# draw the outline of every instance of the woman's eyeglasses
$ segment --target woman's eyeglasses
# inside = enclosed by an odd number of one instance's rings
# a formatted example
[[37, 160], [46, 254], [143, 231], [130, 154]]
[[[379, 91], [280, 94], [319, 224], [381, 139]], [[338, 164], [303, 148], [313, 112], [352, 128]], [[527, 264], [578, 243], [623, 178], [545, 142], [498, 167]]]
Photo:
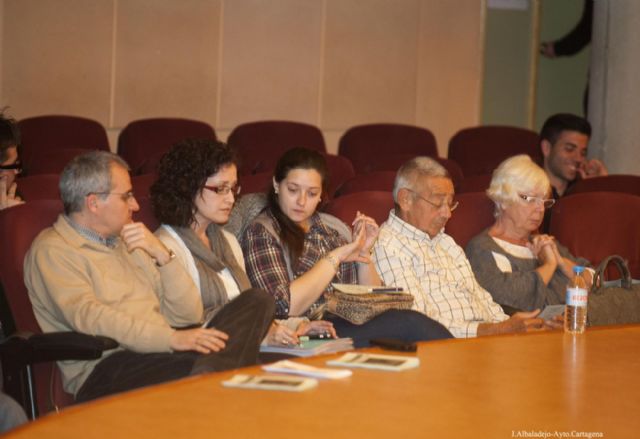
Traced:
[[519, 196], [525, 203], [529, 204], [538, 203], [538, 204], [542, 204], [545, 209], [551, 208], [555, 203], [556, 199], [544, 199], [544, 198], [520, 194]]
[[214, 192], [219, 195], [226, 195], [231, 192], [234, 196], [238, 196], [241, 191], [241, 186], [237, 184], [233, 186], [224, 185], [220, 186], [212, 186], [204, 185], [203, 188]]

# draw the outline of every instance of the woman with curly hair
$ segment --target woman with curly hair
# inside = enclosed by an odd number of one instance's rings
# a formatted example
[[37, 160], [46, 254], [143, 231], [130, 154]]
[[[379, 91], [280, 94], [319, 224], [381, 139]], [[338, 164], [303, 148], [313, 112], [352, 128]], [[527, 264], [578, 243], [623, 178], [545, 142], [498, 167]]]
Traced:
[[[251, 285], [245, 272], [242, 251], [235, 237], [221, 227], [227, 222], [240, 188], [238, 184], [235, 150], [220, 142], [208, 140], [187, 140], [174, 146], [160, 161], [158, 179], [151, 188], [151, 200], [156, 217], [162, 224], [156, 234], [168, 247], [174, 249], [177, 258], [188, 270], [194, 282], [200, 289], [205, 310], [204, 315], [205, 321], [211, 320], [219, 310], [233, 300], [244, 295]], [[272, 323], [265, 341], [270, 344], [292, 344], [298, 342], [298, 335], [317, 332], [335, 334], [331, 324], [323, 321], [310, 322], [305, 319], [292, 319], [288, 321]]]

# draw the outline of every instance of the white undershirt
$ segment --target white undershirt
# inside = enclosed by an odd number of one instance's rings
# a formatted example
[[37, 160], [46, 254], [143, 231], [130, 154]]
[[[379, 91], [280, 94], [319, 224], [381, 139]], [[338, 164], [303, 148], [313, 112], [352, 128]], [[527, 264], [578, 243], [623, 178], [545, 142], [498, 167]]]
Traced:
[[535, 259], [535, 257], [531, 250], [528, 247], [514, 244], [504, 240], [494, 237], [491, 238], [496, 242], [496, 244], [500, 247], [506, 252], [516, 257], [524, 259]]
[[232, 275], [232, 274], [228, 268], [224, 268], [222, 271], [218, 272], [218, 274], [223, 284], [227, 294], [228, 299], [231, 300], [238, 296], [240, 292], [238, 285]]

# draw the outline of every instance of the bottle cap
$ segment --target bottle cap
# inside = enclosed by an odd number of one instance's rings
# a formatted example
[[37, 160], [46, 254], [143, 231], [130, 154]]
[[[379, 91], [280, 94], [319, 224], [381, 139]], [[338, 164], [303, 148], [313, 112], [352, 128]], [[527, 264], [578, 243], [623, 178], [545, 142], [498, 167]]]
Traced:
[[580, 273], [584, 272], [585, 267], [583, 266], [575, 265], [573, 268], [573, 272], [577, 274], [582, 274]]

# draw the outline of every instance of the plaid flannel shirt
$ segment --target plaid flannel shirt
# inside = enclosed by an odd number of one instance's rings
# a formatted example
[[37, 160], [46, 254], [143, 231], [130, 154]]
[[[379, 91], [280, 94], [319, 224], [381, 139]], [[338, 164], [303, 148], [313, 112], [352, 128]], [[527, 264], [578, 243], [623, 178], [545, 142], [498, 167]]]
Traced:
[[[348, 243], [340, 234], [323, 223], [320, 217], [316, 212], [310, 219], [310, 230], [305, 234], [303, 251], [298, 261], [292, 261], [292, 268], [294, 279], [290, 277], [284, 254], [287, 250], [278, 238], [274, 237], [263, 225], [255, 221], [245, 230], [241, 243], [247, 272], [252, 285], [265, 290], [274, 296], [276, 304], [276, 318], [289, 318], [290, 291], [289, 286], [292, 281], [308, 271], [330, 251]], [[332, 282], [349, 283], [354, 284], [358, 283], [357, 274], [357, 264], [353, 262], [340, 263], [339, 269]], [[325, 302], [324, 295], [321, 295], [317, 301], [305, 312], [304, 316], [312, 316], [315, 310]], [[265, 214], [272, 223], [274, 231], [279, 234], [280, 228], [275, 218], [268, 209]], [[333, 291], [330, 283], [326, 288], [325, 292]]]

